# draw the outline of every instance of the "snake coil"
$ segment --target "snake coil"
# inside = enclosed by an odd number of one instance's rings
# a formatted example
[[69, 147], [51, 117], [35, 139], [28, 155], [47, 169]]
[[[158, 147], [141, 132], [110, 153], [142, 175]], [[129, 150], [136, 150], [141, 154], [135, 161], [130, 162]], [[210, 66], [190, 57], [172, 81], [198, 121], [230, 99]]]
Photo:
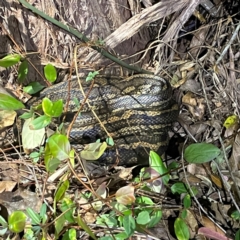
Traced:
[[[88, 101], [98, 116], [102, 123], [111, 135], [118, 150], [118, 157], [114, 147], [107, 149], [103, 155], [98, 161], [102, 164], [113, 164], [118, 160], [118, 165], [125, 165], [144, 164], [148, 163], [149, 154], [149, 150], [153, 150], [161, 154], [165, 151], [168, 143], [168, 131], [178, 115], [178, 107], [172, 98], [172, 90], [170, 84], [162, 78], [157, 76], [146, 74], [138, 74], [124, 79], [119, 77], [96, 76], [93, 87], [88, 97]], [[74, 144], [84, 144], [94, 142], [98, 139], [105, 140], [107, 136], [97, 120], [93, 116], [89, 107], [85, 104], [81, 112], [73, 125], [70, 135], [70, 142]], [[68, 90], [68, 82], [62, 82], [52, 86], [42, 91], [39, 98], [30, 100], [29, 105], [38, 104], [45, 96], [54, 101], [60, 99], [67, 100], [70, 93], [69, 111], [66, 115], [65, 122], [67, 124], [72, 121], [73, 113], [76, 109], [73, 98], [77, 98], [80, 103], [84, 99], [79, 89], [77, 78], [73, 78], [70, 83], [70, 92]], [[90, 89], [90, 82], [82, 81], [85, 94]]]

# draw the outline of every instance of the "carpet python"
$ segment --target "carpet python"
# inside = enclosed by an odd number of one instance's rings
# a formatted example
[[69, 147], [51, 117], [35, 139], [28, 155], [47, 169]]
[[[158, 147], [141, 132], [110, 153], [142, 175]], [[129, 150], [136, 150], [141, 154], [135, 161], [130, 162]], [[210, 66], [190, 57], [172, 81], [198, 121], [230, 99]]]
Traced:
[[[147, 74], [139, 74], [127, 78], [123, 78], [114, 76], [97, 76], [94, 81], [94, 84], [88, 97], [88, 101], [103, 124], [114, 140], [115, 147], [109, 147], [98, 161], [102, 164], [113, 164], [117, 162], [121, 165], [148, 164], [149, 150], [153, 150], [161, 154], [165, 151], [168, 144], [168, 131], [178, 115], [178, 106], [172, 98], [172, 90], [170, 84], [161, 77]], [[70, 135], [70, 142], [73, 144], [85, 144], [96, 141], [98, 139], [104, 140], [108, 137], [105, 132], [92, 114], [90, 109], [86, 103], [73, 125]], [[78, 99], [80, 103], [84, 100], [83, 96], [80, 90], [77, 78], [74, 76], [70, 82], [70, 91], [68, 91], [68, 82], [62, 82], [45, 89], [40, 93], [40, 97], [36, 99], [30, 100], [29, 106], [38, 103], [46, 96], [53, 101], [60, 99], [66, 102], [70, 93], [68, 111], [65, 115], [65, 124], [69, 124], [72, 120], [76, 107], [74, 102], [74, 98]], [[90, 87], [91, 83], [81, 79], [81, 82], [86, 95]]]

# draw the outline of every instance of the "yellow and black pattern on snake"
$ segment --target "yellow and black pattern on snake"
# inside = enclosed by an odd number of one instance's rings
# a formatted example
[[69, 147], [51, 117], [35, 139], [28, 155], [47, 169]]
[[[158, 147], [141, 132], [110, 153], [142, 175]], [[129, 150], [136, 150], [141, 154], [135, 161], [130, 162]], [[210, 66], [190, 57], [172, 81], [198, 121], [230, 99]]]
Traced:
[[[118, 77], [99, 76], [95, 78], [93, 87], [88, 97], [88, 101], [98, 116], [102, 123], [111, 135], [118, 150], [118, 157], [115, 148], [109, 148], [99, 160], [100, 163], [113, 164], [117, 159], [120, 165], [125, 165], [144, 164], [148, 162], [148, 155], [150, 149], [162, 154], [165, 150], [168, 143], [168, 131], [178, 115], [178, 107], [172, 98], [172, 89], [168, 82], [160, 77], [146, 74], [139, 74], [125, 79]], [[94, 142], [98, 139], [105, 140], [107, 136], [99, 123], [92, 114], [87, 104], [85, 104], [80, 115], [74, 124], [70, 134], [70, 141], [74, 144], [84, 144]], [[72, 121], [76, 107], [73, 100], [76, 97], [80, 102], [84, 99], [79, 88], [77, 79], [72, 78], [70, 85], [70, 92], [68, 92], [68, 82], [63, 82], [55, 85], [42, 91], [40, 97], [36, 99], [30, 100], [29, 105], [37, 104], [45, 97], [49, 98], [53, 101], [60, 99], [67, 100], [70, 93], [69, 110], [65, 115], [65, 123], [68, 124]], [[91, 83], [81, 80], [85, 94], [89, 90]]]

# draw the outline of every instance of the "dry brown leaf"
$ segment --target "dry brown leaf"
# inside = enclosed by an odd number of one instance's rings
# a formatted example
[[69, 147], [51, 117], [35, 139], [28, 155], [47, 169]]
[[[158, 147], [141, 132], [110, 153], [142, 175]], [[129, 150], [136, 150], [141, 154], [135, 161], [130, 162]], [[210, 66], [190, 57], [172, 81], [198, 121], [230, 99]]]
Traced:
[[1, 181], [0, 184], [0, 193], [3, 193], [1, 192], [7, 191], [11, 192], [16, 185], [16, 182], [10, 181]]
[[225, 233], [208, 218], [204, 216], [203, 215], [201, 219], [199, 219], [200, 221], [203, 226], [211, 229], [223, 235], [225, 235]]
[[194, 236], [196, 235], [197, 228], [198, 230], [198, 223], [196, 219], [194, 214], [189, 210], [187, 210], [187, 215], [186, 220], [185, 218], [187, 224], [188, 224], [190, 232], [190, 237], [191, 239], [195, 237]]
[[0, 129], [13, 125], [14, 121], [15, 121], [16, 113], [15, 111], [11, 110], [0, 110]]
[[84, 220], [87, 221], [85, 222], [90, 224], [95, 222], [96, 220], [97, 214], [95, 213], [90, 212], [86, 212], [84, 215]]
[[210, 175], [211, 179], [218, 188], [222, 189], [222, 183], [221, 179], [217, 176], [213, 174]]
[[187, 70], [192, 70], [192, 67], [197, 63], [191, 62], [193, 61], [189, 61], [181, 65], [179, 71], [180, 69], [180, 72]]
[[205, 111], [205, 105], [203, 104], [204, 100], [203, 98], [195, 98], [194, 94], [190, 92], [188, 92], [188, 93], [184, 95], [182, 99], [182, 103], [186, 105], [193, 116], [195, 118], [199, 120], [201, 120], [204, 115]]
[[240, 168], [240, 164], [239, 166], [240, 162], [240, 133], [238, 133], [235, 138], [233, 145], [232, 152], [232, 154], [229, 160], [229, 163], [231, 167], [231, 171], [233, 171], [234, 172], [239, 170]]

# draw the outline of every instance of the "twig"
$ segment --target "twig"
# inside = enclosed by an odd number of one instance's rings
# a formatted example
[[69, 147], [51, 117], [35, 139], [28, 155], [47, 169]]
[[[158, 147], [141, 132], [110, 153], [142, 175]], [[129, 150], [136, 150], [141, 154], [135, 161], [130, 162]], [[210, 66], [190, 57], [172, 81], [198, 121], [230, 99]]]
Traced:
[[237, 27], [233, 33], [231, 38], [228, 43], [225, 47], [221, 54], [217, 60], [216, 63], [217, 66], [219, 63], [222, 59], [226, 53], [233, 42], [237, 36], [239, 32], [240, 28], [240, 21]]
[[[19, 0], [20, 3], [25, 7], [29, 9], [34, 13], [35, 13], [40, 16], [44, 19], [50, 22], [69, 33], [73, 35], [82, 41], [86, 43], [90, 43], [91, 42], [87, 37], [72, 27], [65, 25], [62, 23], [44, 13], [33, 6], [24, 0]], [[90, 47], [95, 50], [97, 51], [107, 58], [122, 66], [123, 67], [139, 73], [144, 73], [153, 74], [153, 73], [136, 66], [132, 66], [122, 61], [111, 54], [105, 50], [101, 47], [94, 45], [92, 45], [90, 44]]]

